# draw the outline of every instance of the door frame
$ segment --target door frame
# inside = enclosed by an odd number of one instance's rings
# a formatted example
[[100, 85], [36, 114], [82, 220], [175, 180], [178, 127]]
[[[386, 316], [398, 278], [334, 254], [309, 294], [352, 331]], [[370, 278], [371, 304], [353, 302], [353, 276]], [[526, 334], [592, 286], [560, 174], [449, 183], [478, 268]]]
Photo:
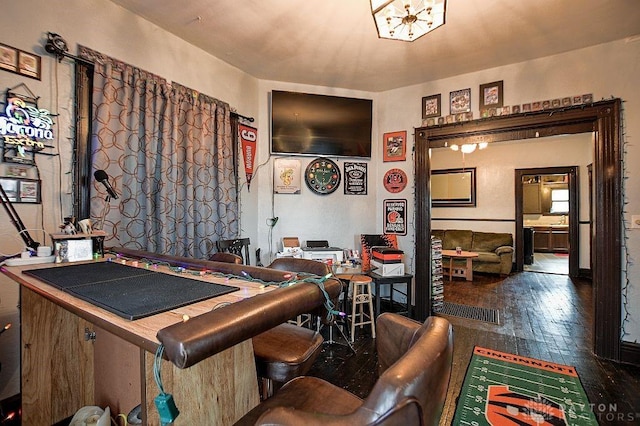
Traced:
[[421, 321], [431, 314], [431, 257], [430, 148], [454, 144], [507, 141], [523, 141], [527, 139], [557, 135], [593, 132], [594, 217], [593, 222], [595, 233], [593, 252], [593, 291], [594, 296], [593, 329], [594, 352], [598, 357], [619, 361], [623, 358], [634, 357], [633, 347], [625, 346], [626, 353], [621, 355], [622, 263], [622, 137], [621, 118], [622, 100], [611, 99], [587, 105], [575, 106], [556, 110], [517, 114], [416, 129], [415, 140], [415, 185], [416, 201], [415, 208], [416, 224], [415, 253], [416, 259], [425, 260], [416, 262], [415, 279], [415, 316]]
[[523, 195], [522, 176], [531, 175], [568, 174], [569, 201], [569, 211], [567, 216], [569, 221], [568, 231], [569, 233], [569, 277], [579, 277], [579, 194], [578, 187], [579, 181], [578, 170], [578, 166], [569, 166], [563, 167], [559, 167], [550, 167], [536, 168], [516, 169], [514, 174], [515, 202], [515, 258], [516, 262], [515, 267], [515, 272], [522, 272], [524, 269], [524, 238], [523, 207]]

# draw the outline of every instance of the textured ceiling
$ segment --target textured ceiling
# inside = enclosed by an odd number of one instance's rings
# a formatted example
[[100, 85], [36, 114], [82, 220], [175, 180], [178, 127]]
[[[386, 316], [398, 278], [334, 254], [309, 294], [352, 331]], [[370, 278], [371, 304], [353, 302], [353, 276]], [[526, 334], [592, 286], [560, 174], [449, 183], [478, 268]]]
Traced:
[[382, 91], [545, 56], [625, 38], [630, 42], [640, 39], [640, 1], [633, 0], [448, 0], [445, 25], [413, 42], [406, 42], [378, 39], [368, 0], [189, 0], [111, 0], [116, 3], [255, 77], [261, 79], [370, 91]]

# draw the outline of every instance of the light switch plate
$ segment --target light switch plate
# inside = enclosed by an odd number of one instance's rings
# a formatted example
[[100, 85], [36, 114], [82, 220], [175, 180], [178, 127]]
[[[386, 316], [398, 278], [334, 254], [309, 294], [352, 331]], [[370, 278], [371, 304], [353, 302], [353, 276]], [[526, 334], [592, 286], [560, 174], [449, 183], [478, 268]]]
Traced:
[[632, 218], [631, 223], [631, 228], [640, 228], [640, 215], [632, 215], [631, 218]]

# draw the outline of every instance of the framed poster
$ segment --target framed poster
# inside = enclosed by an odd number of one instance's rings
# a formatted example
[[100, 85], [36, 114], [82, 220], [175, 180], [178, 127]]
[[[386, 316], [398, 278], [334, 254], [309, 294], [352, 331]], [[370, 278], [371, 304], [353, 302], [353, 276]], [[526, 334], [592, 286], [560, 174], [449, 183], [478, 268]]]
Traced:
[[460, 113], [465, 113], [471, 111], [471, 88], [466, 88], [468, 89], [464, 89], [450, 92], [450, 114], [453, 115]]
[[16, 72], [18, 68], [17, 66], [18, 58], [18, 50], [12, 47], [0, 43], [0, 69]]
[[367, 195], [367, 163], [361, 162], [344, 162], [344, 195]]
[[301, 194], [301, 167], [300, 160], [292, 159], [282, 159], [278, 158], [274, 160], [274, 193], [279, 194]]
[[422, 118], [424, 119], [438, 117], [441, 115], [441, 94], [427, 96], [422, 98]]
[[503, 106], [503, 81], [497, 81], [480, 85], [480, 92], [479, 107], [480, 111], [482, 111], [491, 108], [499, 108]]
[[407, 131], [398, 131], [396, 132], [384, 133], [383, 138], [383, 145], [384, 149], [383, 158], [383, 162], [400, 161], [404, 161], [406, 158], [406, 143]]
[[18, 58], [18, 70], [19, 74], [39, 80], [41, 79], [41, 58], [40, 56], [29, 53], [23, 51], [19, 51]]
[[26, 179], [10, 177], [0, 177], [0, 184], [7, 197], [7, 199], [13, 203], [35, 203], [37, 204], [41, 202], [40, 180], [32, 179]]
[[407, 235], [407, 199], [386, 199], [384, 202], [384, 215], [383, 234]]

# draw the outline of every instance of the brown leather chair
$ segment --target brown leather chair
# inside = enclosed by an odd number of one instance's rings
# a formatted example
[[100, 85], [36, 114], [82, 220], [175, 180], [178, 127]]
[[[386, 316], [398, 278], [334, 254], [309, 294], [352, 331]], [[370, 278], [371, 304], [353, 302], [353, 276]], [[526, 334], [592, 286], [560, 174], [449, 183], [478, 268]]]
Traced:
[[349, 392], [320, 379], [311, 377], [298, 377], [285, 384], [276, 395], [261, 403], [235, 424], [241, 425], [303, 425], [307, 426], [322, 425], [437, 425], [443, 409], [451, 373], [453, 350], [453, 332], [451, 324], [442, 317], [429, 317], [423, 324], [394, 313], [384, 313], [377, 318], [378, 333], [376, 342], [379, 362], [379, 378], [367, 398], [362, 400]]
[[218, 252], [211, 255], [208, 260], [222, 262], [226, 263], [243, 264], [243, 259], [242, 257], [232, 253], [222, 252]]
[[[252, 339], [256, 364], [257, 374], [262, 380], [262, 397], [265, 399], [272, 396], [274, 391], [274, 382], [281, 384], [285, 383], [295, 377], [306, 374], [319, 354], [324, 338], [317, 332], [291, 324], [285, 323], [256, 336]], [[302, 272], [315, 275], [324, 276], [331, 272], [330, 268], [325, 263], [306, 259], [281, 258], [275, 260], [268, 268], [291, 272], [293, 274]]]

